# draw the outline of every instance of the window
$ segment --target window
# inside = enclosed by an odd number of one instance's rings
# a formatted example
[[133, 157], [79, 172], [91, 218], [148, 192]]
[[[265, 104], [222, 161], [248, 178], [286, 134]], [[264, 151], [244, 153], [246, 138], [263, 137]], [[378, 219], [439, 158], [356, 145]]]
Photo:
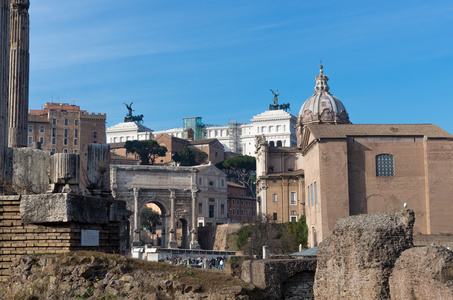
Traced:
[[78, 126], [78, 120], [74, 120], [74, 125], [77, 126]]
[[233, 206], [235, 204], [235, 200], [233, 198], [232, 202]]
[[297, 212], [295, 211], [291, 211], [291, 215], [297, 215]]
[[64, 137], [68, 137], [68, 129], [64, 129]]
[[209, 218], [214, 218], [214, 205], [209, 205]]
[[53, 119], [52, 122], [53, 125], [56, 125], [57, 124], [57, 120], [55, 119]]
[[224, 215], [225, 211], [224, 204], [221, 204], [221, 214]]
[[33, 126], [28, 126], [28, 132], [33, 132]]
[[394, 160], [393, 155], [389, 154], [381, 154], [376, 156], [376, 176], [394, 176]]
[[39, 131], [41, 132], [39, 133], [44, 133], [45, 131], [45, 127], [41, 125]]
[[199, 203], [198, 206], [198, 213], [201, 214], [203, 213], [202, 204], [203, 203]]
[[273, 202], [277, 202], [277, 194], [273, 194]]
[[282, 142], [283, 141], [279, 140], [277, 142], [277, 147], [282, 147]]
[[291, 222], [297, 222], [297, 216], [291, 216], [290, 219]]
[[297, 203], [297, 192], [290, 192], [290, 205], [296, 205]]
[[74, 144], [75, 146], [78, 145], [78, 139], [74, 139]]
[[75, 154], [78, 154], [78, 150], [73, 150], [74, 155]]
[[277, 221], [277, 213], [273, 213], [273, 220], [276, 221]]
[[54, 137], [52, 137], [52, 145], [55, 145], [56, 143], [56, 138]]
[[51, 151], [52, 154], [55, 154], [56, 153], [56, 149], [54, 148], [52, 148]]
[[64, 145], [68, 145], [68, 139], [66, 138], [64, 138], [63, 143]]
[[93, 138], [97, 138], [97, 133], [95, 130], [93, 133]]
[[56, 128], [52, 128], [52, 136], [55, 137], [56, 135]]
[[63, 149], [63, 153], [68, 153], [68, 149]]
[[310, 206], [310, 186], [308, 186], [307, 189], [307, 194], [308, 202], [308, 206]]
[[269, 133], [273, 132], [273, 126], [269, 126]]
[[245, 210], [241, 209], [241, 216], [244, 215], [244, 211]]
[[44, 145], [44, 137], [40, 137], [39, 140], [39, 142], [42, 144], [40, 145]]
[[274, 141], [270, 141], [269, 146], [271, 147], [275, 147], [275, 145]]
[[65, 119], [64, 121], [64, 125], [67, 126], [68, 126], [68, 119]]
[[[78, 129], [75, 129], [74, 132], [74, 137], [76, 137], [77, 139], [78, 135]], [[116, 143], [116, 139], [115, 137], [115, 141]]]
[[33, 142], [33, 137], [29, 136], [31, 137], [28, 137], [28, 144], [32, 144]]
[[313, 182], [310, 186], [310, 190], [311, 194], [310, 193], [311, 200], [311, 204], [312, 206], [315, 205], [315, 202], [313, 198]]
[[209, 198], [209, 202], [215, 202], [215, 198]]
[[244, 204], [244, 200], [241, 200], [241, 206], [245, 205]]
[[318, 203], [317, 198], [317, 184], [318, 183], [314, 182], [314, 188], [315, 200], [315, 204], [317, 204]]

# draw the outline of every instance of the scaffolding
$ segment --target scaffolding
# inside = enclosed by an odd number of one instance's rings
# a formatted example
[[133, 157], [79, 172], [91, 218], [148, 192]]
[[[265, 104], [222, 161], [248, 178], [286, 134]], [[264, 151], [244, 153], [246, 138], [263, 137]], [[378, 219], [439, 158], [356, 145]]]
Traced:
[[241, 136], [242, 134], [240, 126], [246, 123], [242, 123], [238, 122], [234, 119], [230, 119], [229, 122], [229, 148], [231, 152], [239, 154], [242, 154], [242, 149]]

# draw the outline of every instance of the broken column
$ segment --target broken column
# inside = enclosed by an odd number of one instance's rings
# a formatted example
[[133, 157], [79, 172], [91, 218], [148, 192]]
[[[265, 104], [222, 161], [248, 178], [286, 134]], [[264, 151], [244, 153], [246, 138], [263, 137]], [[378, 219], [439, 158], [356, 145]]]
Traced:
[[10, 21], [9, 0], [0, 0], [0, 176], [3, 178], [6, 172], [5, 167], [5, 157], [8, 140], [8, 100], [9, 56], [9, 25]]
[[87, 170], [86, 186], [89, 194], [93, 196], [97, 195], [111, 197], [110, 182], [110, 174], [109, 170], [110, 166], [110, 146], [107, 144], [101, 144], [93, 143], [88, 145]]
[[10, 35], [10, 53], [9, 76], [9, 95], [8, 110], [9, 116], [8, 143], [9, 147], [27, 147], [27, 141], [28, 112], [29, 84], [29, 17], [28, 10], [30, 5], [29, 0], [11, 0]]
[[51, 156], [50, 163], [50, 185], [49, 192], [54, 193], [65, 193], [80, 194], [81, 192], [79, 185], [80, 183], [79, 177], [80, 165], [79, 158], [79, 154], [58, 153]]

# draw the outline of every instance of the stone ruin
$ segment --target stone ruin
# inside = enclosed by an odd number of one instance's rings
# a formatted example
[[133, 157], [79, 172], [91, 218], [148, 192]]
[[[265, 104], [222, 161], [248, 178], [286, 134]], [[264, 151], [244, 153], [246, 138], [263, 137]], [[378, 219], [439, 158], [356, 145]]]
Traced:
[[378, 213], [366, 215], [351, 216], [337, 220], [332, 236], [327, 238], [320, 243], [317, 253], [318, 264], [315, 278], [314, 291], [315, 299], [453, 299], [453, 252], [446, 248], [433, 245], [425, 247], [413, 248], [413, 227], [415, 219], [413, 210], [404, 210], [396, 213]]

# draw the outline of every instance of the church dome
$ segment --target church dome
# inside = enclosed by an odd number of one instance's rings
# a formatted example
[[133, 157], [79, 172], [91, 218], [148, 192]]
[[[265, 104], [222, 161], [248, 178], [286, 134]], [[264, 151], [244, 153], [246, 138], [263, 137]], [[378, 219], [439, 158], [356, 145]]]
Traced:
[[315, 79], [316, 83], [315, 92], [312, 96], [305, 101], [300, 110], [298, 116], [298, 121], [303, 124], [312, 123], [321, 123], [344, 124], [350, 124], [349, 117], [343, 104], [340, 100], [329, 92], [329, 87], [327, 83], [328, 77], [323, 74], [323, 67], [321, 64], [320, 69], [320, 74]]

